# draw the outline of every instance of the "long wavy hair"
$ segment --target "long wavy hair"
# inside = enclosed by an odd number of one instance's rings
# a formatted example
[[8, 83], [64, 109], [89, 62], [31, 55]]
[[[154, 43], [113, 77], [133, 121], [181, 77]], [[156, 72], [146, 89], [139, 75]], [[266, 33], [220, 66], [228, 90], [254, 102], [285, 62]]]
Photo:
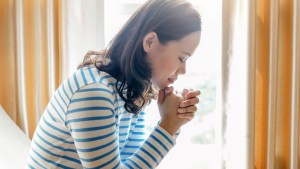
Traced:
[[127, 112], [137, 115], [138, 113], [145, 105], [150, 103], [151, 99], [156, 98], [157, 94], [157, 89], [151, 84], [151, 65], [146, 60], [147, 54], [143, 48], [143, 39], [146, 34], [153, 31], [157, 34], [160, 43], [164, 45], [171, 41], [178, 41], [189, 34], [197, 31], [201, 31], [201, 18], [198, 12], [194, 9], [190, 3], [184, 0], [149, 0], [135, 12], [111, 41], [105, 50], [99, 52], [95, 51], [91, 51], [86, 54], [83, 61], [78, 68], [88, 65], [94, 64], [99, 70], [106, 72], [112, 76], [117, 80], [116, 87], [117, 91], [121, 98], [125, 103], [124, 107]]

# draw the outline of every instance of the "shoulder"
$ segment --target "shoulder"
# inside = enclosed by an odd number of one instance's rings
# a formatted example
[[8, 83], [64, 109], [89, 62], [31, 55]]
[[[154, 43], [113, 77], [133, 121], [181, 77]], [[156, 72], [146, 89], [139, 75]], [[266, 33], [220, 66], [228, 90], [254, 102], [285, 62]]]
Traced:
[[100, 95], [104, 97], [107, 97], [111, 99], [115, 99], [118, 92], [117, 92], [115, 87], [116, 79], [114, 78], [109, 74], [105, 72], [101, 71], [94, 67], [83, 67], [71, 73], [60, 86], [57, 91], [66, 99], [67, 99], [66, 104], [68, 102], [70, 103], [73, 98], [77, 96], [74, 95], [77, 95], [79, 97], [86, 97], [94, 95]]
[[102, 88], [105, 90], [109, 90], [112, 94], [114, 91], [114, 84], [116, 83], [116, 79], [115, 79], [109, 74], [105, 72], [101, 71], [94, 67], [83, 67], [71, 73], [64, 83], [67, 83], [67, 85], [70, 89], [70, 90], [73, 94], [79, 90], [84, 89], [89, 89], [94, 90], [90, 88]]

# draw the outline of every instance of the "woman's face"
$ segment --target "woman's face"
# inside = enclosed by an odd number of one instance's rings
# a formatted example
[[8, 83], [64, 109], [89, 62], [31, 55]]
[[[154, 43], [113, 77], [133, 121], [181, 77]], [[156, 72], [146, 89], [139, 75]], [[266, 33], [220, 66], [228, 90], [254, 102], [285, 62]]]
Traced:
[[160, 90], [174, 83], [178, 79], [178, 75], [185, 74], [186, 70], [186, 60], [192, 55], [199, 44], [200, 40], [200, 36], [201, 34], [199, 30], [198, 32], [194, 32], [186, 36], [179, 41], [171, 41], [163, 45], [159, 41], [155, 32], [152, 32], [146, 35], [143, 42], [144, 49], [147, 54], [147, 60], [151, 66], [152, 75], [151, 79], [153, 84], [157, 86]]

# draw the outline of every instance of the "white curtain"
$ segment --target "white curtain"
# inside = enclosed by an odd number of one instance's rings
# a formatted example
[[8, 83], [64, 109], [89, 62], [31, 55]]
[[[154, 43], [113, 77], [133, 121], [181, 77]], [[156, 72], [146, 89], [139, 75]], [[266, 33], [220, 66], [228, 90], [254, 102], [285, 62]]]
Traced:
[[224, 142], [224, 154], [225, 152], [223, 168], [233, 169], [238, 168], [253, 168], [253, 140], [254, 136], [253, 129], [253, 113], [254, 111], [252, 106], [254, 100], [253, 96], [254, 68], [254, 33], [254, 25], [253, 18], [254, 16], [252, 0], [224, 0], [223, 3], [223, 87], [223, 97], [224, 101], [223, 110], [224, 122], [223, 126]]
[[104, 0], [89, 0], [88, 3], [84, 0], [68, 0], [66, 1], [61, 1], [62, 5], [62, 23], [61, 21], [62, 29], [62, 36], [64, 49], [62, 55], [63, 63], [67, 63], [62, 66], [64, 78], [71, 72], [75, 70], [80, 62], [83, 60], [83, 56], [90, 50], [100, 50], [104, 49], [105, 45], [104, 32]]

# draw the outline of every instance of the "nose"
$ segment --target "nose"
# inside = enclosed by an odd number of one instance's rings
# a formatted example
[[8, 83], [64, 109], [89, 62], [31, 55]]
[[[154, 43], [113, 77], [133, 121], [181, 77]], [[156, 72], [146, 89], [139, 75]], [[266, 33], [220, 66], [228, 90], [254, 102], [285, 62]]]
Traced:
[[182, 64], [181, 65], [177, 71], [177, 75], [178, 74], [184, 75], [186, 72], [186, 63]]

